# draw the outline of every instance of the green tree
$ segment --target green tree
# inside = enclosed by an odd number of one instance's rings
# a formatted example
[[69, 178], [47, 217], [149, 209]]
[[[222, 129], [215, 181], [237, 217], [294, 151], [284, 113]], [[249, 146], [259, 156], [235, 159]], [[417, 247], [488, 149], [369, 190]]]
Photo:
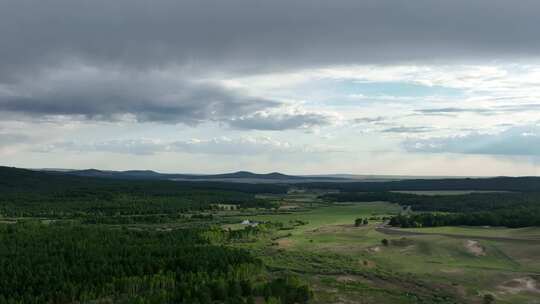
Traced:
[[485, 294], [483, 298], [483, 303], [486, 304], [491, 304], [495, 302], [495, 297], [491, 294]]

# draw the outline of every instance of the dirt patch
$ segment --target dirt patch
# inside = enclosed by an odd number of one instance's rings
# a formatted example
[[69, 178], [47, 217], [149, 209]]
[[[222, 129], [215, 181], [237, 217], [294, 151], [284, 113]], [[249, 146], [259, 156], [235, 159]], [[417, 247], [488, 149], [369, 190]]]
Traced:
[[312, 230], [306, 232], [306, 234], [317, 234], [336, 233], [341, 232], [354, 228], [356, 228], [352, 225], [329, 225], [327, 226], [322, 226]]
[[530, 277], [521, 277], [523, 278], [518, 278], [505, 282], [497, 287], [505, 293], [515, 294], [522, 292], [527, 292], [540, 293], [540, 287], [535, 279]]
[[361, 280], [362, 278], [358, 276], [350, 275], [340, 275], [336, 276], [336, 281], [341, 282], [346, 282], [344, 283], [351, 282], [356, 282]]
[[379, 246], [373, 246], [375, 247], [371, 247], [367, 249], [368, 252], [373, 253], [377, 253], [381, 251], [381, 247]]
[[484, 256], [486, 255], [485, 250], [480, 244], [478, 241], [471, 240], [467, 240], [465, 244], [465, 247], [468, 251], [469, 252], [476, 256]]
[[289, 248], [293, 246], [293, 241], [290, 239], [280, 239], [276, 241], [278, 246], [285, 249]]
[[296, 209], [300, 208], [300, 206], [295, 204], [288, 204], [286, 205], [282, 205], [278, 208], [281, 210], [287, 210]]

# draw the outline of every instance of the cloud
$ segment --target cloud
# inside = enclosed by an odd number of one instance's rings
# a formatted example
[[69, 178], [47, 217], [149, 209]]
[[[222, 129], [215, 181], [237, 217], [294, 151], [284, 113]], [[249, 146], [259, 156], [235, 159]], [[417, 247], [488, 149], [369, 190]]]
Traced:
[[0, 148], [4, 147], [8, 147], [14, 145], [24, 143], [30, 141], [30, 137], [26, 135], [22, 134], [8, 133], [0, 133]]
[[471, 133], [467, 135], [448, 137], [439, 137], [427, 139], [412, 139], [405, 141], [403, 145], [405, 149], [410, 152], [437, 153], [483, 154], [491, 155], [540, 156], [540, 126], [529, 126], [527, 127], [514, 127], [498, 133], [492, 134]]
[[[69, 162], [99, 162], [95, 156], [84, 151], [112, 153], [107, 156], [122, 160], [125, 154], [148, 155], [157, 154], [149, 166], [166, 155], [171, 162], [183, 163], [197, 154], [215, 153], [206, 158], [222, 160], [218, 155], [248, 155], [271, 151], [293, 153], [323, 151], [394, 150], [401, 136], [425, 138], [501, 127], [499, 123], [525, 124], [538, 119], [540, 92], [540, 41], [537, 28], [540, 1], [522, 0], [518, 4], [507, 0], [402, 1], [390, 0], [284, 0], [263, 1], [243, 0], [82, 0], [0, 0], [0, 124], [17, 125], [4, 132], [30, 134], [32, 139], [21, 145], [13, 143], [24, 139], [5, 135], [0, 141], [4, 146], [16, 145], [18, 149], [7, 149], [19, 164]], [[350, 169], [350, 163], [369, 163], [370, 155], [352, 153], [343, 159], [330, 162]], [[36, 155], [26, 149], [45, 142], [53, 142], [49, 155]], [[275, 142], [241, 136], [270, 134], [293, 143]], [[200, 140], [167, 141], [132, 139], [140, 136], [151, 138], [205, 138]], [[438, 143], [435, 138], [411, 142], [428, 145]], [[346, 146], [342, 148], [319, 146], [321, 141]], [[145, 157], [126, 158], [135, 165]], [[287, 164], [293, 168], [299, 164], [291, 158]], [[385, 161], [382, 168], [399, 162]], [[440, 138], [441, 146], [452, 139]], [[107, 138], [125, 138], [113, 142]]]
[[180, 123], [192, 125], [208, 122], [225, 123], [236, 129], [251, 130], [281, 130], [328, 125], [332, 123], [332, 117], [324, 114], [305, 111], [298, 107], [293, 110], [288, 109], [283, 102], [262, 97], [252, 96], [238, 89], [224, 87], [216, 81], [192, 79], [186, 70], [178, 67], [172, 67], [160, 70], [142, 71], [118, 67], [89, 66], [81, 63], [57, 68], [47, 69], [28, 77], [22, 77], [9, 85], [0, 87], [0, 112], [6, 112], [33, 119], [54, 116], [67, 116], [73, 119], [81, 119], [103, 121], [134, 120], [138, 122], [153, 122], [173, 124]]
[[291, 129], [308, 128], [320, 126], [324, 126], [332, 124], [337, 119], [329, 115], [321, 113], [315, 113], [296, 111], [282, 113], [276, 112], [260, 111], [255, 113], [231, 119], [227, 122], [234, 128], [241, 129], [270, 130], [280, 130]]
[[[283, 103], [267, 94], [252, 94], [225, 86], [223, 81], [231, 78], [275, 72], [322, 68], [337, 65], [374, 63], [370, 76], [385, 74], [378, 67], [398, 62], [406, 64], [423, 62], [437, 54], [437, 60], [446, 62], [511, 58], [536, 57], [540, 42], [536, 38], [536, 12], [540, 7], [538, 1], [524, 0], [517, 6], [504, 0], [452, 1], [438, 3], [428, 0], [398, 2], [391, 0], [292, 0], [261, 1], [239, 0], [222, 1], [210, 0], [157, 0], [150, 3], [146, 0], [88, 1], [52, 0], [46, 4], [39, 0], [0, 1], [0, 111], [33, 117], [66, 115], [74, 118], [100, 120], [130, 119], [141, 122], [182, 123], [193, 125], [206, 122], [222, 122], [238, 129], [283, 130], [333, 124], [329, 115], [318, 113], [274, 114], [271, 110], [282, 107]], [[401, 67], [400, 75], [426, 86], [475, 84], [477, 73], [503, 77], [499, 70], [474, 69], [448, 80], [443, 73], [427, 73], [425, 68], [414, 71]], [[351, 71], [355, 76], [364, 75], [363, 71]]]
[[285, 152], [289, 152], [293, 151], [293, 147], [287, 142], [282, 142], [266, 137], [252, 138], [254, 137], [248, 137], [233, 139], [226, 137], [221, 137], [208, 140], [195, 140], [174, 142], [172, 145], [172, 149], [179, 152], [196, 153], [236, 155], [250, 155], [262, 153]]
[[444, 115], [464, 113], [488, 114], [492, 114], [494, 112], [493, 109], [481, 108], [463, 108], [451, 107], [448, 107], [444, 108], [435, 108], [423, 109], [415, 110], [416, 113], [418, 113], [426, 115]]
[[278, 68], [282, 67], [345, 63], [425, 61], [437, 54], [439, 60], [464, 59], [498, 59], [506, 57], [526, 56], [535, 57], [540, 46], [540, 40], [535, 39], [537, 32], [537, 13], [540, 9], [540, 3], [535, 0], [523, 0], [517, 5], [506, 0], [403, 1], [383, 0], [292, 0], [257, 1], [245, 0], [218, 1], [214, 0], [157, 0], [150, 2], [146, 0], [98, 0], [90, 1], [50, 0], [46, 4], [39, 0], [22, 0], [0, 2], [0, 36], [2, 40], [0, 68], [5, 78], [17, 71], [31, 70], [37, 65], [72, 57], [101, 62], [143, 67], [191, 63], [241, 70], [252, 67]]
[[387, 118], [382, 116], [378, 116], [374, 117], [364, 117], [352, 119], [352, 121], [351, 122], [355, 124], [361, 124], [365, 123], [370, 124], [374, 124], [383, 122], [388, 119]]
[[167, 152], [176, 153], [204, 154], [223, 155], [249, 155], [283, 153], [299, 153], [303, 152], [312, 153], [322, 153], [337, 152], [341, 151], [339, 147], [326, 146], [322, 145], [316, 146], [300, 146], [276, 140], [269, 137], [243, 137], [237, 138], [220, 137], [208, 139], [197, 139], [174, 141], [166, 141], [146, 139], [133, 139], [111, 140], [97, 142], [85, 143], [70, 141], [60, 142], [40, 147], [36, 152], [48, 152], [61, 150], [81, 153], [98, 152], [103, 152], [123, 154], [144, 155], [150, 155]]
[[395, 127], [384, 129], [380, 132], [387, 133], [424, 133], [433, 131], [434, 129], [430, 127], [410, 127], [403, 126], [399, 127]]
[[420, 114], [427, 115], [436, 115], [434, 116], [443, 115], [443, 116], [448, 115], [464, 113], [472, 113], [482, 115], [494, 115], [516, 113], [533, 112], [540, 111], [540, 104], [519, 104], [515, 105], [506, 105], [494, 106], [482, 108], [460, 108], [456, 107], [434, 108], [423, 109], [415, 110], [415, 112]]
[[0, 94], [0, 111], [5, 111], [33, 116], [56, 115], [80, 116], [86, 119], [105, 120], [113, 120], [128, 116], [138, 121], [153, 121], [158, 122], [196, 124], [208, 121], [219, 121], [239, 115], [245, 115], [262, 109], [280, 106], [280, 102], [245, 95], [240, 92], [228, 89], [212, 83], [198, 82], [187, 78], [182, 70], [174, 69], [146, 72], [110, 67], [98, 67], [79, 64], [78, 65], [55, 69], [46, 70], [31, 77], [25, 77], [6, 87]]

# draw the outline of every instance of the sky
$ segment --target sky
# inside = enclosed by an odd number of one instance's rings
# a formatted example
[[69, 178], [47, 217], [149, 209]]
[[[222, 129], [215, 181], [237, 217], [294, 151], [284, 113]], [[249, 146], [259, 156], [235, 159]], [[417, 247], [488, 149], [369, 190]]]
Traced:
[[540, 175], [540, 32], [538, 28], [539, 0], [459, 0], [445, 1], [423, 0], [226, 0], [0, 0], [0, 165], [30, 168], [94, 168], [112, 170], [144, 169], [181, 173], [216, 173], [243, 170], [297, 174], [375, 174], [459, 176]]

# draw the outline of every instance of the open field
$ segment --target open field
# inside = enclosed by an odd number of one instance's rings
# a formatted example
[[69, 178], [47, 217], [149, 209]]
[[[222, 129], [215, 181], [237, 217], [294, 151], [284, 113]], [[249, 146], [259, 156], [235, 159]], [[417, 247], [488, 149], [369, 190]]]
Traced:
[[412, 191], [392, 191], [390, 192], [399, 193], [409, 194], [424, 195], [432, 196], [435, 195], [461, 195], [475, 193], [506, 193], [509, 191], [493, 191], [471, 190], [418, 190]]
[[426, 228], [408, 228], [403, 230], [423, 233], [446, 234], [451, 234], [475, 237], [489, 237], [512, 238], [536, 240], [540, 241], [540, 227], [515, 228], [493, 227], [430, 227]]
[[[540, 228], [523, 228], [519, 229], [452, 227], [405, 229], [412, 232], [433, 233], [433, 235], [388, 235], [375, 230], [382, 222], [373, 220], [366, 226], [354, 227], [354, 219], [360, 217], [380, 217], [398, 212], [399, 206], [383, 202], [339, 204], [316, 208], [312, 210], [285, 214], [252, 216], [249, 220], [281, 222], [285, 224], [299, 220], [307, 223], [279, 233], [279, 237], [273, 241], [271, 246], [261, 249], [261, 254], [266, 263], [275, 270], [299, 272], [316, 287], [315, 303], [418, 303], [418, 299], [433, 301], [434, 289], [441, 296], [443, 290], [449, 294], [448, 303], [481, 303], [483, 294], [493, 294], [499, 303], [537, 303], [540, 293], [540, 262], [536, 257], [540, 256], [540, 243], [483, 240], [478, 237], [499, 237], [525, 239], [539, 237]], [[411, 290], [412, 297], [402, 296], [399, 291], [410, 290], [410, 282], [419, 288]], [[398, 291], [394, 294], [382, 292], [379, 286], [386, 286], [386, 290]], [[438, 234], [453, 234], [466, 237], [458, 238]], [[383, 239], [390, 241], [388, 246], [381, 244]], [[396, 276], [407, 280], [396, 280]]]
[[303, 212], [292, 212], [287, 214], [271, 215], [273, 214], [263, 215], [257, 215], [249, 218], [258, 221], [273, 221], [285, 223], [296, 220], [306, 221], [308, 223], [291, 232], [294, 234], [298, 234], [308, 230], [318, 228], [322, 226], [349, 224], [353, 223], [355, 218], [362, 217], [379, 216], [383, 216], [397, 213], [401, 209], [396, 205], [383, 202], [371, 202], [373, 203], [353, 204], [337, 204], [330, 206], [317, 207], [311, 210]]

